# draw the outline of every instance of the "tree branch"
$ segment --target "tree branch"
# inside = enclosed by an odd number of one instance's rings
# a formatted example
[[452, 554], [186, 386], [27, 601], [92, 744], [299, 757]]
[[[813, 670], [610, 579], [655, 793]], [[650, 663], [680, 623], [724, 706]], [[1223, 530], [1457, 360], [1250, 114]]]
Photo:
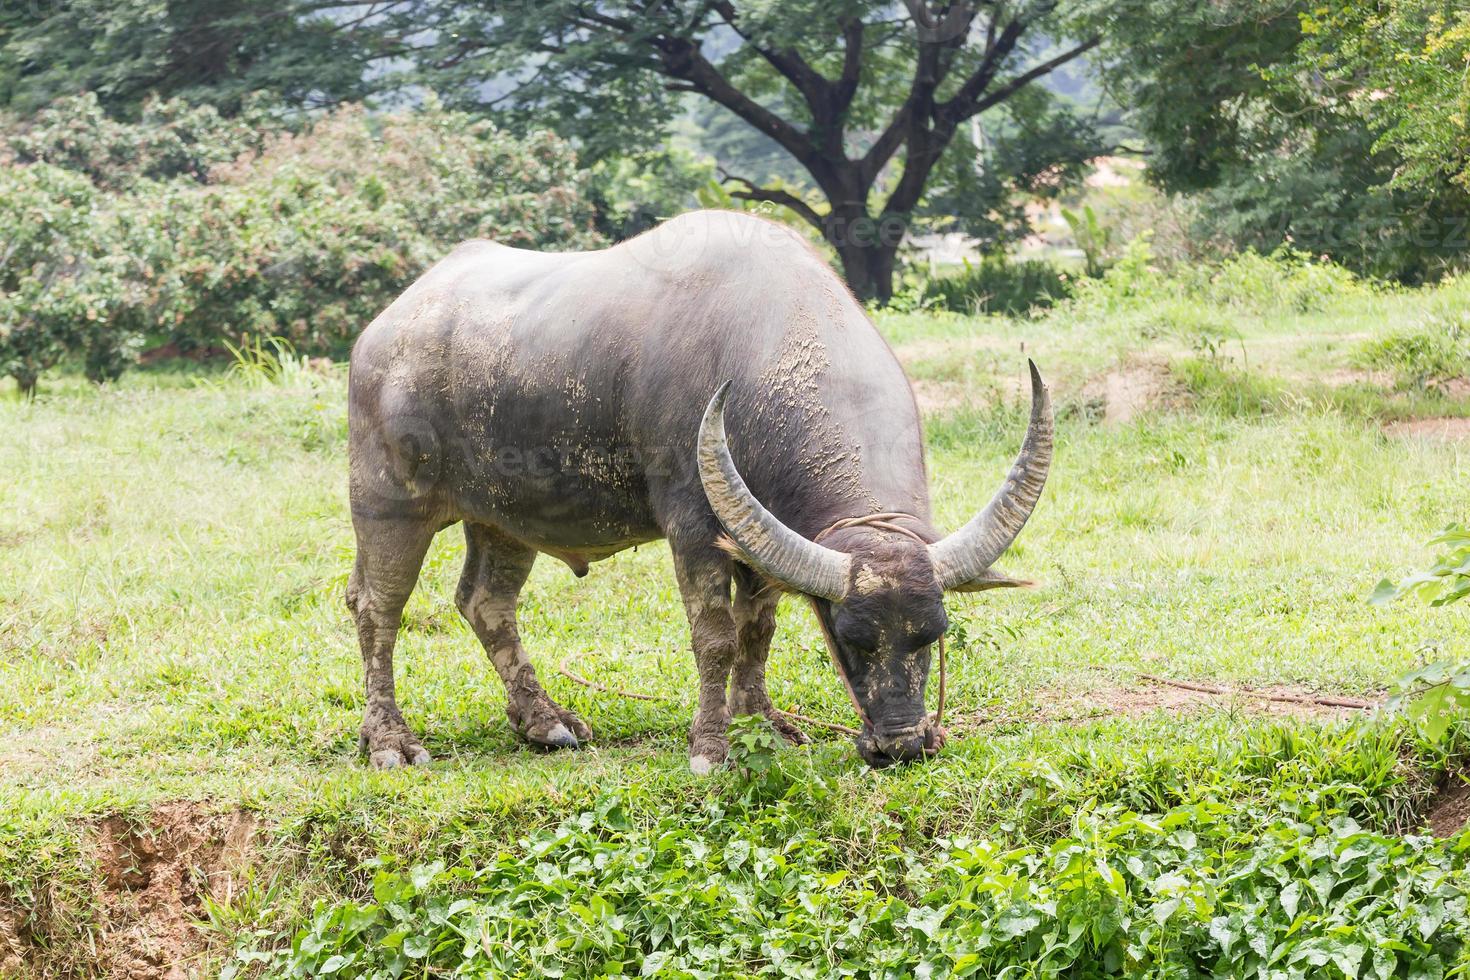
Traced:
[[799, 91], [812, 110], [814, 118], [819, 118], [831, 94], [831, 83], [817, 71], [793, 48], [776, 49], [767, 47], [759, 43], [739, 26], [737, 14], [730, 0], [716, 0], [712, 6], [728, 26], [733, 30]]
[[696, 91], [722, 105], [777, 142], [817, 176], [816, 170], [822, 169], [822, 160], [807, 135], [793, 124], [756, 102], [738, 89], [703, 55], [697, 44], [686, 38], [660, 37], [654, 39], [665, 74], [686, 83]]
[[996, 22], [992, 21], [987, 30], [987, 46], [979, 66], [965, 81], [953, 97], [937, 107], [937, 114], [956, 123], [965, 117], [959, 114], [972, 105], [986, 90], [1005, 60], [1015, 48], [1031, 21], [1016, 18], [1008, 22], [998, 34], [994, 31]]
[[958, 117], [961, 121], [1004, 101], [1026, 85], [1097, 47], [1101, 41], [1101, 37], [1092, 37], [1082, 44], [1025, 72], [976, 102], [973, 107], [965, 111]]
[[841, 74], [836, 84], [833, 94], [839, 113], [844, 113], [850, 106], [856, 94], [860, 82], [864, 37], [864, 24], [860, 18], [845, 19], [841, 25], [844, 39], [844, 59]]
[[[969, 29], [968, 19], [963, 25], [953, 25], [956, 34], [940, 40], [925, 40], [925, 29], [932, 29], [933, 21], [921, 0], [904, 0], [914, 14], [918, 33], [918, 49], [913, 79], [908, 96], [859, 163], [861, 177], [865, 185], [870, 185], [902, 144], [909, 143], [911, 152], [925, 139], [935, 107], [934, 96], [949, 70], [948, 62], [940, 56], [944, 50], [955, 46], [957, 37], [961, 42]], [[969, 17], [973, 18], [974, 10], [969, 10]], [[968, 9], [963, 3], [957, 7]]]
[[824, 230], [824, 218], [802, 199], [787, 191], [775, 188], [764, 188], [749, 179], [729, 174], [721, 169], [722, 180], [735, 182], [745, 186], [746, 190], [730, 190], [731, 197], [743, 200], [774, 203], [785, 207], [793, 211], [818, 230]]

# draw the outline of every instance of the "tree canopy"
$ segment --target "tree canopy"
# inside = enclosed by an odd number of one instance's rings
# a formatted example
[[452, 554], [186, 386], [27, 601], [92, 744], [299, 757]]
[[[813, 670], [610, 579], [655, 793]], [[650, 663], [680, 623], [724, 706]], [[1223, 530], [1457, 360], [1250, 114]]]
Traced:
[[[77, 0], [66, 4], [12, 5], [0, 13], [0, 106], [30, 116], [61, 94], [89, 90], [107, 115], [137, 121], [156, 95], [207, 104], [229, 119], [272, 107], [318, 107], [366, 98], [387, 109], [437, 91], [448, 106], [523, 132], [549, 128], [568, 138], [611, 187], [645, 187], [651, 206], [664, 207], [707, 173], [700, 163], [669, 155], [670, 132], [693, 126], [724, 168], [717, 174], [733, 197], [779, 207], [814, 228], [836, 251], [849, 282], [863, 298], [889, 297], [898, 241], [915, 228], [952, 228], [997, 248], [1025, 232], [1024, 199], [1063, 193], [1112, 142], [1101, 122], [1121, 111], [1147, 147], [1150, 178], [1167, 192], [1193, 196], [1202, 219], [1197, 236], [1267, 250], [1289, 243], [1351, 264], [1357, 271], [1408, 280], [1430, 278], [1464, 258], [1470, 201], [1470, 14], [1459, 0], [801, 0], [259, 0], [144, 0], [123, 5]], [[598, 219], [613, 234], [644, 227], [654, 216], [646, 206], [624, 215], [611, 205]], [[1107, 99], [1062, 95], [1082, 73], [1107, 79]]]
[[[225, 98], [238, 102], [252, 86], [304, 103], [411, 83], [432, 87], [451, 105], [525, 125], [548, 125], [575, 139], [590, 161], [660, 144], [688, 95], [718, 106], [780, 147], [806, 177], [804, 188], [737, 173], [724, 175], [737, 197], [783, 205], [818, 230], [839, 255], [850, 284], [862, 297], [888, 297], [897, 245], [916, 218], [941, 216], [953, 226], [991, 239], [1020, 226], [1016, 191], [1047, 193], [1065, 186], [1101, 146], [1090, 119], [1035, 83], [1096, 47], [1100, 37], [1055, 0], [983, 0], [961, 3], [778, 0], [738, 6], [730, 0], [636, 0], [612, 3], [415, 0], [321, 4], [310, 0], [272, 0], [251, 14], [240, 4], [206, 17], [189, 3], [158, 5], [164, 26], [154, 29], [137, 13], [131, 30], [97, 29], [77, 7], [10, 29], [5, 49], [23, 65], [9, 82], [12, 103], [43, 98], [63, 75], [80, 75], [107, 100], [126, 103], [151, 86], [170, 93], [219, 82]], [[65, 33], [90, 39], [74, 58], [51, 46]], [[296, 24], [300, 34], [276, 39], [281, 24]], [[214, 54], [205, 56], [192, 41], [205, 36]], [[252, 20], [262, 25], [259, 37], [244, 29]]]

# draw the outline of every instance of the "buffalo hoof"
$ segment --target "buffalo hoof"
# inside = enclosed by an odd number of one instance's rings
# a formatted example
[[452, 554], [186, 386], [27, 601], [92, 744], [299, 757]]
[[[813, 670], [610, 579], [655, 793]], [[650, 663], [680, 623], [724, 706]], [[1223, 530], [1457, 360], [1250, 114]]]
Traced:
[[360, 735], [359, 750], [368, 754], [371, 765], [376, 769], [382, 770], [398, 768], [406, 765], [422, 766], [431, 763], [431, 756], [409, 732], [375, 735]]
[[689, 765], [691, 772], [700, 776], [708, 775], [725, 764], [728, 756], [728, 742], [722, 737], [704, 736], [691, 741]]
[[593, 733], [589, 726], [574, 713], [562, 707], [544, 695], [538, 702], [519, 709], [508, 706], [507, 713], [513, 730], [534, 748], [547, 751], [562, 749], [574, 749], [591, 740]]
[[544, 734], [539, 736], [527, 735], [527, 740], [532, 746], [549, 751], [559, 749], [575, 749], [580, 747], [579, 739], [563, 724], [559, 722]]

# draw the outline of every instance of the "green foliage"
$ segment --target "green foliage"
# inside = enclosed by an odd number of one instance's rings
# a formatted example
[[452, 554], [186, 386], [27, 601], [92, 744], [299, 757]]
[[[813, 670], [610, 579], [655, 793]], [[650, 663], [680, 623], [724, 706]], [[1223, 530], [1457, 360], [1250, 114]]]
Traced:
[[212, 106], [195, 106], [178, 99], [144, 101], [137, 121], [125, 122], [107, 114], [94, 92], [58, 99], [23, 121], [12, 123], [4, 133], [4, 143], [20, 163], [43, 162], [83, 175], [105, 191], [133, 189], [144, 181], [184, 177], [206, 183], [213, 167], [233, 161], [246, 152], [257, 151], [283, 128], [257, 107], [227, 119]]
[[[254, 338], [247, 336], [238, 347], [228, 341], [223, 342], [233, 359], [228, 373], [252, 387], [279, 386], [295, 386], [311, 383], [311, 379], [321, 377], [321, 373], [308, 357], [298, 354], [291, 342], [282, 337]], [[325, 368], [330, 369], [330, 362], [325, 362]]]
[[285, 950], [242, 952], [243, 962], [266, 961], [269, 972], [293, 976], [389, 976], [445, 970], [471, 976], [507, 975], [693, 977], [766, 976], [1086, 976], [1385, 977], [1445, 974], [1465, 948], [1465, 851], [1423, 838], [1394, 838], [1364, 830], [1351, 820], [1276, 818], [1255, 826], [1226, 802], [1201, 802], [1151, 815], [1102, 806], [1077, 813], [1072, 832], [1046, 844], [1007, 845], [989, 839], [943, 838], [921, 853], [884, 834], [870, 869], [856, 874], [842, 867], [836, 847], [788, 812], [753, 813], [708, 802], [665, 815], [653, 826], [634, 826], [622, 798], [612, 795], [554, 829], [530, 837], [479, 871], [435, 864], [398, 872], [391, 861], [379, 861], [370, 900], [322, 905]]
[[1413, 596], [1436, 607], [1454, 603], [1470, 594], [1470, 531], [1458, 524], [1451, 524], [1427, 543], [1430, 547], [1445, 546], [1445, 550], [1428, 569], [1409, 576], [1396, 583], [1388, 579], [1381, 580], [1369, 600], [1374, 604], [1379, 605], [1407, 596]]
[[1001, 255], [991, 255], [973, 264], [967, 258], [959, 269], [944, 269], [933, 275], [907, 274], [892, 304], [898, 312], [920, 309], [934, 309], [970, 314], [1020, 315], [1050, 307], [1070, 294], [1071, 277], [1050, 263], [1039, 260], [1013, 260]]
[[1112, 56], [1101, 62], [1151, 144], [1150, 177], [1169, 190], [1199, 194], [1197, 233], [1265, 253], [1287, 244], [1323, 256], [1363, 274], [1417, 282], [1441, 276], [1470, 257], [1470, 194], [1451, 177], [1463, 159], [1464, 52], [1463, 15], [1439, 0], [1330, 0], [1324, 3], [1288, 0], [1263, 5], [1256, 0], [1166, 0], [1162, 3], [1096, 3], [1086, 17], [1099, 26]]
[[1095, 278], [1102, 275], [1104, 258], [1111, 243], [1111, 229], [1101, 224], [1094, 209], [1089, 205], [1083, 207], [1081, 213], [1068, 208], [1062, 208], [1061, 213], [1071, 232], [1075, 243], [1084, 253], [1087, 276]]
[[1464, 318], [1429, 317], [1420, 327], [1362, 341], [1353, 357], [1358, 364], [1366, 368], [1390, 370], [1395, 374], [1400, 385], [1407, 388], [1421, 387], [1463, 376], [1470, 370], [1470, 336], [1466, 335]]
[[115, 377], [130, 341], [124, 336], [128, 309], [140, 292], [128, 277], [130, 258], [124, 251], [118, 216], [107, 211], [108, 204], [85, 178], [45, 163], [21, 167], [0, 167], [0, 289], [0, 370], [16, 379], [23, 394], [33, 394], [39, 376], [71, 351], [85, 353], [87, 375], [97, 381]]
[[363, 99], [381, 89], [384, 72], [368, 70], [390, 40], [371, 30], [352, 30], [365, 25], [349, 3], [326, 8], [313, 0], [186, 0], [121, 4], [105, 0], [69, 0], [63, 2], [10, 3], [0, 10], [0, 105], [28, 113], [78, 91], [96, 92], [110, 112], [130, 117], [157, 94], [215, 106], [232, 115], [263, 93], [275, 102], [317, 108], [342, 100]]
[[369, 116], [361, 107], [343, 107], [297, 132], [264, 133], [176, 103], [156, 105], [140, 123], [121, 123], [101, 113], [94, 99], [79, 98], [56, 104], [10, 142], [26, 158], [50, 161], [0, 166], [8, 190], [0, 198], [0, 234], [17, 228], [0, 291], [4, 336], [0, 365], [30, 388], [39, 374], [67, 353], [83, 356], [94, 379], [116, 378], [147, 335], [167, 339], [186, 349], [215, 347], [251, 336], [281, 336], [304, 352], [339, 351], [411, 281], [457, 242], [478, 237], [536, 249], [588, 247], [600, 243], [585, 202], [586, 178], [567, 143], [544, 131], [520, 138], [430, 102], [417, 111]]
[[[1433, 742], [1441, 741], [1450, 729], [1470, 717], [1470, 661], [1438, 661], [1404, 675], [1396, 681], [1398, 691], [1388, 707], [1406, 713], [1420, 728], [1426, 738]], [[1412, 574], [1397, 582], [1384, 578], [1368, 598], [1373, 605], [1383, 605], [1406, 596], [1413, 596], [1435, 607], [1451, 605], [1470, 595], [1470, 531], [1458, 524], [1451, 524], [1428, 542], [1429, 547], [1442, 546], [1445, 550], [1428, 569]]]
[[1402, 163], [1391, 181], [1396, 187], [1437, 189], [1447, 182], [1459, 187], [1470, 198], [1470, 10], [1442, 0], [1331, 0], [1301, 14], [1302, 64], [1324, 77], [1334, 94], [1344, 99], [1378, 134], [1376, 149], [1391, 151]]
[[699, 206], [699, 193], [714, 180], [714, 163], [700, 158], [687, 148], [671, 146], [659, 151], [599, 160], [590, 170], [588, 195], [596, 209], [598, 230], [614, 241], [630, 238], [692, 207]]
[[764, 716], [738, 716], [732, 720], [728, 734], [730, 746], [729, 763], [734, 769], [739, 784], [748, 800], [777, 800], [790, 785], [790, 780], [781, 763], [787, 747], [784, 740]]
[[1140, 302], [1173, 302], [1190, 303], [1211, 308], [1217, 317], [1221, 310], [1242, 314], [1263, 315], [1285, 311], [1300, 313], [1321, 310], [1370, 289], [1346, 268], [1286, 247], [1264, 255], [1249, 250], [1213, 263], [1200, 263], [1165, 271], [1155, 263], [1149, 236], [1141, 236], [1128, 244], [1121, 258], [1099, 278], [1076, 282], [1074, 305], [1079, 308], [1115, 309]]

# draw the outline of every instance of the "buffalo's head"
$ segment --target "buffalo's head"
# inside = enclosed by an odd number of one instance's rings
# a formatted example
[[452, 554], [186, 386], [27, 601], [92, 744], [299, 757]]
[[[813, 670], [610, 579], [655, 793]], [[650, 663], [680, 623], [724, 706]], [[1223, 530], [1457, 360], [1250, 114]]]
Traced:
[[723, 412], [730, 384], [723, 385], [709, 404], [699, 433], [698, 465], [706, 496], [743, 560], [780, 586], [810, 597], [863, 725], [856, 744], [864, 759], [876, 767], [924, 757], [938, 751], [943, 736], [926, 712], [924, 698], [933, 648], [948, 626], [942, 598], [945, 591], [973, 591], [1024, 584], [990, 568], [1020, 532], [1042, 492], [1052, 455], [1053, 421], [1048, 393], [1033, 362], [1031, 419], [1023, 446], [1006, 482], [986, 508], [958, 531], [931, 543], [926, 529], [898, 515], [882, 521], [841, 522], [818, 543], [786, 526], [755, 499], [734, 465], [726, 439]]

